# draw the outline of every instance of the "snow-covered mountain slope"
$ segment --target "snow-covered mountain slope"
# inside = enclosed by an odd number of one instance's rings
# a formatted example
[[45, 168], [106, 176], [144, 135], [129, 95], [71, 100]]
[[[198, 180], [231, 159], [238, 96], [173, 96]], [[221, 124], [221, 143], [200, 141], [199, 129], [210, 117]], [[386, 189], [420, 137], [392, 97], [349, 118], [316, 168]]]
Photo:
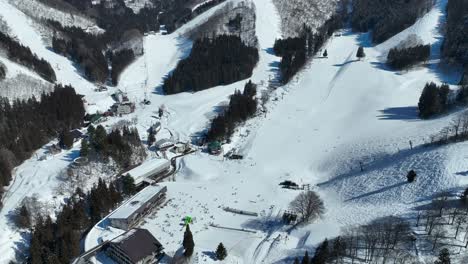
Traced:
[[281, 29], [284, 37], [295, 37], [302, 31], [304, 23], [314, 30], [321, 26], [325, 21], [331, 17], [337, 9], [340, 2], [339, 0], [329, 0], [325, 1], [317, 0], [311, 0], [307, 1], [301, 0], [274, 0], [275, 6], [277, 7], [281, 20]]
[[[455, 83], [458, 72], [447, 74], [438, 65], [439, 54], [434, 52], [430, 63], [406, 72], [391, 72], [383, 63], [387, 51], [411, 34], [416, 34], [426, 43], [432, 44], [434, 51], [440, 44], [441, 36], [438, 30], [443, 22], [446, 0], [438, 0], [434, 9], [408, 29], [376, 47], [371, 46], [368, 34], [357, 34], [344, 29], [340, 36], [332, 37], [325, 46], [329, 58], [316, 58], [288, 85], [272, 91], [267, 113], [251, 119], [239, 129], [226, 149], [235, 148], [244, 156], [244, 160], [234, 161], [200, 152], [185, 157], [179, 164], [175, 182], [162, 183], [168, 187], [168, 204], [146, 219], [141, 226], [150, 230], [170, 254], [180, 249], [183, 232], [180, 220], [188, 214], [196, 218], [191, 227], [196, 245], [195, 263], [214, 263], [210, 255], [219, 242], [223, 242], [229, 253], [228, 263], [285, 263], [288, 256], [301, 255], [326, 237], [338, 235], [343, 227], [363, 223], [385, 215], [411, 213], [414, 206], [425, 203], [433, 194], [446, 189], [457, 189], [467, 182], [461, 176], [468, 166], [464, 154], [468, 144], [461, 143], [439, 148], [424, 148], [420, 146], [431, 135], [447, 125], [456, 113], [425, 121], [418, 120], [416, 104], [424, 84], [429, 81]], [[242, 89], [246, 81], [193, 93], [184, 93], [168, 96], [162, 96], [160, 86], [163, 79], [190, 50], [191, 42], [183, 37], [186, 32], [202, 23], [227, 3], [236, 3], [241, 0], [230, 0], [200, 15], [170, 35], [150, 35], [145, 37], [145, 54], [128, 67], [121, 76], [119, 88], [128, 93], [132, 101], [142, 101], [145, 96], [152, 102], [150, 106], [138, 105], [135, 114], [108, 120], [104, 125], [111, 126], [120, 120], [136, 118], [140, 135], [145, 135], [159, 106], [165, 104], [168, 113], [162, 120], [164, 129], [183, 142], [203, 130], [218, 108], [235, 89]], [[62, 197], [53, 198], [54, 187], [64, 183], [55, 176], [69, 165], [78, 152], [76, 147], [46, 161], [28, 160], [15, 170], [15, 180], [7, 189], [0, 221], [0, 263], [12, 259], [15, 253], [14, 244], [22, 241], [21, 233], [9, 224], [9, 215], [25, 196], [37, 195], [40, 200], [60, 204]], [[60, 82], [69, 82], [95, 103], [106, 102], [108, 95], [90, 92], [93, 86], [80, 77], [67, 60], [48, 51], [35, 37], [39, 37], [28, 19], [4, 0], [0, 0], [0, 9], [20, 41], [55, 64]], [[256, 31], [259, 45], [260, 59], [251, 80], [259, 84], [260, 90], [265, 90], [269, 80], [275, 76], [280, 58], [271, 53], [275, 39], [281, 36], [281, 19], [272, 0], [253, 0], [256, 7]], [[284, 180], [292, 180], [300, 184], [311, 184], [325, 201], [326, 214], [318, 221], [289, 233], [277, 220], [299, 192], [280, 188], [278, 184]], [[96, 225], [84, 242], [87, 249], [102, 239], [109, 239], [118, 234]], [[260, 213], [258, 218], [231, 214], [221, 209], [225, 206]], [[419, 177], [415, 185], [403, 184], [408, 169], [417, 169]], [[361, 61], [354, 59], [358, 46], [365, 46], [366, 58]], [[253, 232], [226, 230], [218, 227], [246, 229]], [[359, 161], [364, 165], [364, 172], [359, 171]], [[410, 139], [415, 147], [409, 150]]]
[[[328, 51], [329, 58], [316, 58], [292, 83], [273, 92], [273, 99], [266, 118], [260, 116], [249, 121], [237, 134], [229, 147], [236, 147], [246, 158], [241, 161], [229, 161], [202, 153], [193, 154], [182, 160], [176, 182], [167, 183], [170, 202], [142, 224], [161, 240], [169, 253], [179, 250], [182, 231], [178, 224], [185, 215], [196, 216], [196, 222], [191, 226], [196, 241], [198, 262], [208, 263], [212, 261], [206, 252], [211, 252], [220, 241], [229, 249], [232, 263], [281, 263], [287, 257], [315, 245], [324, 238], [338, 235], [343, 227], [363, 223], [385, 215], [410, 213], [418, 203], [425, 203], [433, 195], [441, 191], [462, 186], [463, 180], [457, 173], [468, 164], [456, 154], [467, 149], [465, 143], [435, 149], [417, 147], [451, 121], [451, 116], [425, 121], [418, 120], [416, 105], [424, 84], [429, 81], [455, 83], [457, 75], [443, 75], [435, 62], [408, 72], [399, 73], [388, 70], [382, 61], [386, 51], [406, 38], [410, 31], [437, 48], [440, 38], [439, 25], [443, 22], [445, 1], [441, 0], [434, 9], [406, 31], [377, 47], [371, 47], [368, 34], [356, 34], [344, 29], [341, 36], [332, 38], [325, 47]], [[168, 126], [181, 134], [183, 139], [197, 131], [207, 119], [202, 113], [208, 113], [223, 94], [222, 90], [239, 85], [234, 84], [230, 86], [197, 93], [160, 97], [153, 95], [152, 100], [168, 105], [171, 115]], [[278, 223], [278, 217], [298, 192], [282, 190], [278, 185], [282, 180], [292, 180], [300, 184], [312, 184], [325, 201], [327, 212], [321, 220], [288, 234]], [[280, 19], [271, 1], [254, 1], [257, 7], [257, 33], [261, 49], [261, 59], [252, 78], [257, 82], [266, 82], [278, 59], [266, 52], [279, 34]], [[223, 206], [258, 212], [258, 218], [235, 215], [222, 211]], [[421, 176], [416, 186], [404, 184], [406, 172], [414, 168]], [[95, 245], [101, 236], [113, 236], [104, 229], [99, 227], [90, 238], [90, 246]], [[228, 227], [250, 229], [257, 233], [247, 233], [214, 228], [212, 224]], [[354, 57], [359, 46], [366, 46], [366, 59], [359, 61]], [[415, 146], [415, 150], [408, 150], [410, 139]], [[365, 171], [360, 173], [359, 162], [364, 163]], [[183, 98], [184, 110], [177, 102]], [[199, 107], [186, 106], [191, 102]]]
[[6, 58], [0, 55], [0, 61], [6, 69], [6, 75], [4, 80], [0, 80], [0, 97], [5, 97], [11, 100], [20, 99], [27, 99], [33, 96], [40, 99], [40, 95], [44, 92], [51, 92], [54, 85], [42, 79], [39, 75], [23, 66], [13, 62]]
[[72, 84], [77, 90], [77, 92], [86, 96], [86, 100], [91, 104], [87, 106], [89, 112], [94, 112], [97, 110], [105, 111], [112, 104], [112, 100], [107, 93], [94, 93], [95, 85], [87, 81], [68, 59], [55, 53], [49, 49], [42, 40], [41, 35], [35, 25], [35, 21], [22, 12], [14, 6], [10, 4], [8, 0], [0, 0], [0, 16], [7, 22], [13, 36], [16, 36], [20, 43], [30, 48], [32, 52], [36, 53], [38, 57], [43, 58], [49, 62], [53, 68], [56, 74], [58, 83], [67, 84]]
[[71, 27], [78, 27], [84, 30], [89, 30], [96, 33], [102, 31], [96, 24], [92, 19], [85, 17], [77, 13], [67, 12], [60, 10], [52, 8], [36, 0], [9, 0], [8, 2], [13, 5], [19, 10], [23, 12], [30, 17], [40, 20], [43, 19], [48, 19], [56, 21], [60, 23], [64, 26]]

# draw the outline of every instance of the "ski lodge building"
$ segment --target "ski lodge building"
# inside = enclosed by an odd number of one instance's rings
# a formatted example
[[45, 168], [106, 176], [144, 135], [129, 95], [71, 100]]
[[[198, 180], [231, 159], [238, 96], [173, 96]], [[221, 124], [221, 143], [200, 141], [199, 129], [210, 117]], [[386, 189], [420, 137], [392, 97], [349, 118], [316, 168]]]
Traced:
[[158, 263], [159, 259], [164, 256], [163, 247], [159, 241], [146, 229], [134, 228], [118, 237], [110, 242], [106, 252], [108, 256], [116, 262], [120, 264]]
[[157, 206], [162, 204], [166, 197], [167, 187], [163, 186], [155, 185], [149, 185], [119, 207], [107, 217], [110, 222], [110, 225], [116, 228], [127, 230], [131, 229], [139, 221], [153, 209]]
[[130, 175], [134, 179], [134, 183], [138, 186], [145, 182], [148, 184], [152, 184], [153, 182], [152, 178], [162, 175], [166, 173], [170, 170], [171, 165], [169, 160], [163, 159], [151, 159], [132, 169], [121, 174], [126, 175]]

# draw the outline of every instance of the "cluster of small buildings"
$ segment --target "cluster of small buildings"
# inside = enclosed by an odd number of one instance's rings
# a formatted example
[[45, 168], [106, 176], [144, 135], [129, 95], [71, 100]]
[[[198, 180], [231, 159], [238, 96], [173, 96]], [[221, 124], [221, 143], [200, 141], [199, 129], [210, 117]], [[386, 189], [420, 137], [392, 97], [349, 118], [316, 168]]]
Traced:
[[135, 110], [135, 103], [131, 102], [130, 101], [126, 93], [125, 93], [120, 90], [118, 90], [113, 94], [110, 96], [117, 102], [113, 105], [112, 105], [109, 111], [104, 114], [107, 115], [117, 115], [119, 116], [129, 114], [134, 112]]

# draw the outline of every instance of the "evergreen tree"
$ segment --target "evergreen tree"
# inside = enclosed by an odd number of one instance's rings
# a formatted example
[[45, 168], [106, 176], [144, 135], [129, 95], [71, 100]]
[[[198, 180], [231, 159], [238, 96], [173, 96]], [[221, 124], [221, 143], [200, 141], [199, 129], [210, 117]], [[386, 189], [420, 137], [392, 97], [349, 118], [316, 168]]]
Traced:
[[359, 60], [360, 60], [366, 56], [364, 52], [364, 49], [361, 45], [358, 49], [356, 56]]
[[98, 125], [96, 128], [95, 132], [93, 133], [94, 135], [92, 139], [92, 143], [97, 152], [105, 154], [108, 154], [106, 153], [107, 147], [107, 133], [105, 129], [102, 125]]
[[323, 57], [328, 57], [328, 53], [326, 49], [325, 50], [323, 53]]
[[451, 264], [450, 253], [447, 248], [443, 248], [439, 253], [438, 261], [437, 259], [434, 263], [435, 264]]
[[73, 137], [69, 131], [67, 130], [63, 130], [60, 135], [59, 138], [59, 146], [62, 148], [66, 149], [70, 149], [73, 145]]
[[311, 262], [314, 264], [325, 264], [329, 257], [329, 244], [327, 239], [325, 239], [317, 249], [313, 257]]
[[126, 174], [126, 175], [122, 177], [122, 185], [123, 193], [126, 195], [131, 195], [135, 193], [136, 191], [136, 187], [134, 179], [128, 174]]
[[148, 138], [147, 142], [149, 147], [153, 145], [156, 140], [155, 134], [153, 130], [154, 129], [150, 129], [148, 134]]
[[87, 140], [83, 139], [81, 142], [80, 156], [83, 157], [88, 157], [89, 153], [89, 145]]
[[304, 257], [302, 259], [301, 264], [308, 264], [310, 263], [309, 254], [308, 256], [308, 251], [306, 251]]
[[300, 264], [298, 257], [295, 257], [293, 264]]
[[16, 222], [19, 228], [29, 228], [31, 225], [30, 213], [25, 205], [22, 205], [19, 209], [19, 210], [16, 217], [17, 217]]
[[440, 113], [442, 112], [443, 108], [443, 102], [444, 98], [441, 98], [441, 94], [444, 97], [446, 89], [443, 93], [439, 93], [439, 89], [436, 84], [431, 82], [431, 83], [426, 84], [419, 99], [418, 107], [419, 109], [419, 116], [424, 119]]
[[216, 252], [216, 256], [218, 260], [224, 260], [227, 256], [227, 252], [223, 244], [221, 243], [220, 243], [217, 248], [215, 254]]
[[407, 175], [407, 180], [409, 183], [414, 182], [415, 178], [416, 180], [416, 176], [417, 176], [415, 171], [414, 170], [410, 170]]
[[190, 229], [189, 225], [186, 225], [186, 229], [184, 233], [183, 243], [184, 251], [184, 256], [188, 257], [192, 256], [192, 255], [194, 251], [194, 247], [195, 245], [193, 240], [193, 236]]

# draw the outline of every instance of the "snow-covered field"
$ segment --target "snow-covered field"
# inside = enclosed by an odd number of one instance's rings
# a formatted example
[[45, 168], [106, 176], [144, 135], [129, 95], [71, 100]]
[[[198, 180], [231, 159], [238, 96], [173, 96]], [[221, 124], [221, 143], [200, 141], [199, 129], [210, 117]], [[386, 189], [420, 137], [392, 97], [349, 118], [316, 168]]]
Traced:
[[[325, 238], [338, 235], [343, 227], [364, 223], [378, 217], [411, 213], [414, 207], [429, 201], [434, 194], [447, 189], [456, 190], [468, 182], [463, 176], [468, 169], [468, 159], [464, 156], [468, 143], [460, 143], [438, 148], [424, 148], [420, 145], [447, 124], [458, 112], [427, 121], [418, 120], [416, 104], [424, 84], [429, 81], [455, 83], [459, 72], [442, 70], [439, 66], [439, 50], [442, 40], [439, 30], [444, 21], [445, 0], [438, 0], [435, 8], [410, 28], [376, 47], [371, 46], [368, 34], [357, 34], [344, 29], [341, 35], [327, 41], [328, 58], [315, 58], [291, 83], [272, 92], [267, 114], [255, 117], [241, 127], [225, 150], [236, 148], [245, 158], [239, 161], [232, 161], [198, 151], [180, 160], [176, 181], [163, 183], [168, 189], [168, 202], [140, 225], [150, 230], [169, 253], [179, 251], [183, 235], [182, 218], [189, 215], [195, 218], [192, 229], [196, 246], [195, 263], [210, 263], [217, 244], [222, 241], [228, 250], [229, 257], [226, 263], [281, 263], [288, 257], [302, 254]], [[180, 140], [187, 141], [194, 134], [203, 130], [218, 108], [235, 89], [242, 89], [246, 81], [198, 92], [164, 96], [160, 87], [163, 79], [190, 50], [191, 43], [182, 37], [184, 33], [205, 20], [227, 1], [201, 15], [170, 35], [150, 35], [145, 38], [145, 54], [125, 70], [120, 79], [119, 88], [128, 93], [131, 100], [142, 101], [145, 96], [152, 102], [149, 106], [138, 105], [135, 114], [109, 120], [106, 124], [110, 125], [121, 119], [137, 118], [140, 135], [145, 136], [159, 106], [164, 104], [167, 110], [162, 126]], [[66, 167], [77, 152], [75, 148], [50, 160], [39, 162], [34, 157], [15, 169], [15, 180], [8, 189], [0, 218], [0, 262], [6, 262], [14, 256], [14, 244], [21, 239], [21, 234], [7, 223], [9, 214], [25, 196], [36, 194], [46, 200], [54, 195], [51, 190], [58, 184], [56, 177], [58, 171]], [[69, 82], [100, 107], [104, 107], [108, 97], [106, 93], [94, 94], [92, 85], [79, 76], [69, 61], [47, 50], [34, 36], [39, 37], [26, 18], [4, 0], [0, 0], [0, 12], [22, 42], [52, 63], [61, 82]], [[256, 6], [256, 31], [259, 43], [260, 60], [251, 79], [263, 89], [275, 73], [279, 60], [271, 51], [275, 39], [281, 36], [280, 19], [271, 0], [253, 0]], [[289, 233], [277, 220], [299, 192], [282, 189], [277, 185], [284, 180], [292, 180], [300, 184], [310, 184], [325, 201], [326, 213], [320, 220]], [[405, 72], [390, 71], [383, 62], [387, 51], [411, 34], [416, 34], [425, 42], [433, 45], [433, 56], [428, 64]], [[92, 230], [85, 244], [89, 249], [102, 236], [106, 240], [120, 234], [119, 230], [98, 230], [99, 226]], [[224, 211], [223, 206], [259, 213], [258, 217], [236, 215]], [[405, 184], [405, 175], [411, 168], [419, 172], [416, 184]], [[361, 61], [355, 59], [358, 46], [365, 46], [366, 58]], [[221, 227], [245, 229], [241, 231], [226, 230]], [[359, 170], [359, 161], [364, 165], [364, 173]], [[413, 142], [414, 148], [409, 150], [409, 141]]]

